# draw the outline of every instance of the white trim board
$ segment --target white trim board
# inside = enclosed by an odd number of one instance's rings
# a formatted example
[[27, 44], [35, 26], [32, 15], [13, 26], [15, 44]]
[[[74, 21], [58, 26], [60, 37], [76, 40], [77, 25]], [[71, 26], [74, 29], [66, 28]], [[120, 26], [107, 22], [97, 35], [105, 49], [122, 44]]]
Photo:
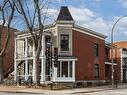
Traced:
[[100, 39], [105, 40], [105, 39], [94, 34], [90, 33], [86, 31], [80, 30], [82, 29], [73, 28], [71, 28], [77, 32], [79, 32], [92, 36]]
[[[110, 62], [105, 62], [106, 63], [104, 64], [111, 65], [113, 64]], [[115, 65], [118, 65], [116, 63], [112, 63]]]

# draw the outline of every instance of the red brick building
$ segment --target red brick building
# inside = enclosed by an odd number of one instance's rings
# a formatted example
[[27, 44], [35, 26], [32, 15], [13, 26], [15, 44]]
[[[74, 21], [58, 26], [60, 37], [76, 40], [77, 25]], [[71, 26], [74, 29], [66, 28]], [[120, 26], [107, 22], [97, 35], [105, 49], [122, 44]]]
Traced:
[[[76, 62], [76, 80], [81, 81], [86, 81], [103, 80], [101, 81], [105, 80], [105, 63], [104, 65], [105, 60], [104, 56], [105, 52], [104, 45], [105, 47], [105, 42], [103, 37], [99, 39], [100, 35], [94, 34], [95, 35], [86, 34], [85, 31], [88, 31], [84, 29], [84, 31], [79, 29], [80, 30], [74, 29], [73, 32], [73, 54], [78, 60]], [[97, 70], [99, 71], [96, 71]]]
[[[13, 69], [14, 63], [14, 32], [17, 32], [17, 30], [13, 28], [10, 28], [10, 39], [8, 43], [8, 46], [4, 54], [4, 58], [3, 62], [4, 72], [3, 70], [4, 74], [4, 77], [7, 77], [10, 71], [10, 69]], [[1, 38], [1, 40], [2, 48], [5, 44], [5, 42], [7, 34], [7, 27], [4, 27]]]
[[[105, 78], [105, 40], [106, 36], [104, 36], [104, 35], [88, 29], [75, 24], [75, 23], [67, 7], [61, 7], [61, 9], [57, 19], [55, 23], [50, 25], [45, 26], [45, 30], [44, 28], [45, 34], [43, 35], [42, 44], [42, 49], [40, 57], [41, 61], [40, 65], [41, 75], [40, 82], [43, 83], [50, 81], [57, 82], [78, 82], [87, 83], [87, 82], [91, 83], [100, 82], [104, 83], [106, 79]], [[34, 55], [33, 46], [31, 40], [30, 35], [27, 31], [23, 33], [18, 33], [15, 38], [15, 48], [16, 46], [15, 53], [15, 81], [19, 80], [18, 79], [18, 78], [22, 78], [23, 80], [27, 81], [29, 76], [31, 76], [34, 83], [35, 72], [34, 65], [35, 64], [34, 59]], [[51, 49], [52, 48], [53, 50], [55, 46], [58, 50], [58, 62], [56, 66], [53, 58], [53, 64], [51, 64], [46, 58], [45, 51], [48, 46], [52, 45]], [[21, 63], [22, 62], [21, 66], [17, 66], [17, 64]]]
[[[127, 82], [127, 41], [123, 41], [119, 42], [115, 42], [114, 44], [113, 55], [114, 71], [114, 79], [119, 81], [120, 82]], [[111, 56], [111, 46], [110, 44], [106, 44], [105, 49], [106, 53], [105, 51], [106, 54], [105, 55], [106, 61], [105, 62], [106, 80], [111, 80], [112, 73], [112, 69]]]
[[114, 44], [116, 47], [116, 54], [115, 58], [117, 61], [117, 65], [118, 65], [116, 69], [116, 74], [120, 81], [121, 79], [121, 82], [127, 82], [127, 41], [122, 41], [120, 42], [115, 42]]

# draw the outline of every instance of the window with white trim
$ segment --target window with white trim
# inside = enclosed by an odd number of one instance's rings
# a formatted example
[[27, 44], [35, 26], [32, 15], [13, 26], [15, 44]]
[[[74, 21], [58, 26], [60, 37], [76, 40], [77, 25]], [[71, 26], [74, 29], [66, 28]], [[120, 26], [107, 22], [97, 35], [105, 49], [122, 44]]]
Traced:
[[72, 61], [60, 61], [62, 62], [58, 62], [57, 73], [57, 77], [72, 77], [72, 73], [73, 67]]
[[60, 43], [61, 51], [69, 51], [69, 35], [67, 34], [61, 34], [60, 37]]

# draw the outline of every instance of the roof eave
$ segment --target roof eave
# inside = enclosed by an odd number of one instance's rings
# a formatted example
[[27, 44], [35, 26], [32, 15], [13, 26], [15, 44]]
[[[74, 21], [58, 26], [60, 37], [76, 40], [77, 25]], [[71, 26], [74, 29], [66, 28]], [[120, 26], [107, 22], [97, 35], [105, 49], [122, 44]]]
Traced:
[[106, 39], [108, 37], [100, 33], [94, 31], [87, 28], [85, 28], [76, 24], [74, 24], [74, 28], [77, 28], [83, 31], [86, 31], [90, 33], [100, 37], [104, 39]]

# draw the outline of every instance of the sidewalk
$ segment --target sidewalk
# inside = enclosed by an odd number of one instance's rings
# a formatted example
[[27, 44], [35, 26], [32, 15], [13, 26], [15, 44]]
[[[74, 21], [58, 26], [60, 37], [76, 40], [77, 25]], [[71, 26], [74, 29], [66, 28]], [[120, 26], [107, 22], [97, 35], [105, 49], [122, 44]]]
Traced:
[[[44, 94], [51, 94], [52, 93], [53, 94], [54, 92], [54, 95], [59, 93], [62, 94], [69, 94], [73, 93], [71, 94], [82, 93], [88, 93], [101, 91], [106, 90], [112, 90], [117, 88], [112, 88], [111, 85], [109, 86], [110, 85], [106, 86], [93, 87], [89, 88], [76, 88], [72, 89], [60, 90], [48, 90], [33, 88], [27, 88], [23, 86], [12, 86], [0, 85], [0, 92], [16, 93], [27, 93], [31, 94], [29, 93]], [[127, 88], [127, 84], [122, 84], [117, 86], [119, 87], [117, 89]]]

